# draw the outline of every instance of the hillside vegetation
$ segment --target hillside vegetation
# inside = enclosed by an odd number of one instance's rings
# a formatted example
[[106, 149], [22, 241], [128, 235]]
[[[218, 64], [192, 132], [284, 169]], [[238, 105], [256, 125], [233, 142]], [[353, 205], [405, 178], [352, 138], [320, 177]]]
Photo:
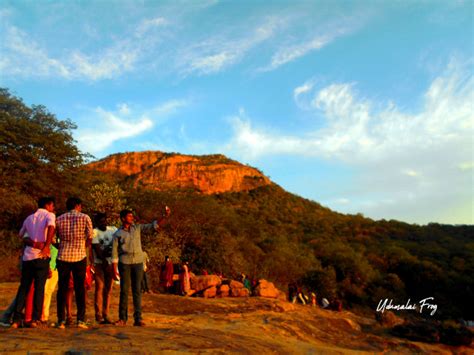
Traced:
[[[58, 119], [43, 106], [27, 107], [21, 100], [2, 88], [0, 92], [0, 231], [2, 266], [1, 281], [17, 280], [16, 260], [20, 248], [17, 232], [24, 218], [35, 209], [35, 200], [44, 194], [57, 197], [57, 213], [64, 212], [65, 197], [75, 194], [85, 200], [85, 212], [107, 211], [117, 224], [117, 211], [127, 206], [133, 209], [141, 221], [148, 222], [160, 213], [166, 203], [174, 212], [162, 233], [144, 236], [144, 246], [151, 258], [151, 278], [156, 281], [159, 263], [165, 255], [188, 260], [195, 272], [206, 270], [236, 277], [243, 272], [253, 278], [265, 278], [273, 281], [283, 290], [291, 282], [297, 282], [324, 297], [341, 299], [346, 307], [363, 307], [374, 311], [380, 299], [391, 298], [404, 304], [409, 298], [414, 302], [427, 297], [434, 297], [439, 309], [432, 318], [474, 319], [474, 311], [470, 303], [474, 297], [474, 227], [431, 224], [424, 226], [412, 225], [396, 221], [374, 221], [359, 215], [345, 215], [331, 211], [317, 203], [289, 193], [272, 183], [249, 190], [211, 194], [200, 194], [191, 189], [154, 190], [103, 172], [94, 173], [83, 167], [90, 156], [79, 152], [70, 132], [76, 127], [71, 121]], [[228, 163], [225, 157], [218, 156], [221, 163]]]

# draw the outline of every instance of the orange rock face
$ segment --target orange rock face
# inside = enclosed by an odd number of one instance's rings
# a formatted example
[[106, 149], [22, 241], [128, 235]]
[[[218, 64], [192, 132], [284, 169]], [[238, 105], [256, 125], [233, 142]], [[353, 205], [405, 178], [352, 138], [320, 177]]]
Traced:
[[98, 161], [90, 163], [86, 167], [92, 170], [121, 175], [125, 178], [131, 180], [135, 186], [141, 186], [155, 190], [190, 189], [206, 194], [251, 190], [258, 187], [271, 184], [270, 180], [258, 170], [229, 159], [222, 155], [194, 156], [164, 153], [156, 151], [139, 152], [114, 154]]

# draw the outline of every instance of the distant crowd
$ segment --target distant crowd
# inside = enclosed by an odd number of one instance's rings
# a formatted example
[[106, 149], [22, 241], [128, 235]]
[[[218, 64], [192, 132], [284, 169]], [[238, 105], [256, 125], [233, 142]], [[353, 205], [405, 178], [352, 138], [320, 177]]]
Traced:
[[297, 283], [293, 282], [288, 285], [288, 298], [290, 302], [294, 303], [299, 303], [303, 305], [310, 305], [313, 307], [319, 306], [324, 309], [338, 311], [342, 311], [342, 301], [338, 299], [335, 299], [331, 301], [324, 297], [319, 300], [317, 299], [317, 295], [315, 291], [307, 292], [305, 293], [302, 286]]
[[[49, 311], [52, 297], [57, 285], [57, 323], [52, 323], [60, 329], [74, 324], [80, 328], [89, 328], [85, 318], [86, 312], [86, 291], [92, 287], [92, 280], [95, 280], [94, 310], [96, 322], [103, 324], [125, 325], [128, 320], [128, 295], [131, 287], [132, 291], [134, 311], [133, 316], [135, 326], [144, 326], [141, 304], [142, 291], [149, 292], [148, 281], [146, 276], [148, 256], [142, 249], [141, 233], [145, 231], [160, 230], [172, 211], [166, 206], [162, 214], [150, 224], [135, 224], [135, 217], [131, 210], [125, 209], [120, 212], [121, 228], [107, 226], [107, 214], [99, 213], [94, 216], [95, 228], [90, 217], [82, 212], [82, 203], [79, 198], [71, 197], [66, 202], [67, 212], [56, 218], [54, 197], [39, 198], [37, 211], [26, 218], [19, 233], [24, 246], [22, 256], [20, 285], [16, 295], [8, 308], [3, 314], [0, 324], [11, 328], [26, 327], [34, 328], [49, 325]], [[119, 319], [114, 322], [109, 318], [110, 298], [114, 281], [120, 282]], [[168, 257], [163, 268], [162, 277], [165, 288], [173, 285], [173, 264]], [[180, 278], [180, 292], [184, 294], [190, 289], [189, 269], [187, 263], [183, 263]], [[73, 294], [75, 294], [77, 313], [77, 320], [73, 322], [71, 309]]]

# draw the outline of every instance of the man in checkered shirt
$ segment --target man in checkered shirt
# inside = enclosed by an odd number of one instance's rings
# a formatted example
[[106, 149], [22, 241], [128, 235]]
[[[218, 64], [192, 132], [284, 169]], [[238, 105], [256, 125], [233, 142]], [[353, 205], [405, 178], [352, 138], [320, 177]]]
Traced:
[[58, 277], [57, 309], [58, 319], [58, 328], [65, 328], [65, 313], [66, 297], [71, 271], [73, 278], [77, 309], [77, 326], [80, 328], [87, 328], [85, 322], [86, 300], [85, 279], [86, 275], [87, 259], [86, 248], [91, 245], [93, 231], [91, 218], [82, 212], [82, 203], [80, 199], [72, 197], [67, 200], [66, 204], [68, 212], [58, 217], [56, 221], [57, 234], [59, 238], [59, 244], [57, 261]]

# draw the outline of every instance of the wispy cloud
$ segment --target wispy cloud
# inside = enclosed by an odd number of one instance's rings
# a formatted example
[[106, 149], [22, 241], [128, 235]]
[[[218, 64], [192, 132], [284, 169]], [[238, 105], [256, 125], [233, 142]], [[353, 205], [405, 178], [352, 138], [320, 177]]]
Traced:
[[82, 126], [77, 133], [76, 137], [79, 147], [84, 151], [94, 154], [99, 154], [103, 152], [115, 142], [122, 139], [136, 137], [150, 130], [156, 125], [162, 123], [169, 116], [177, 113], [179, 109], [188, 106], [190, 101], [182, 99], [177, 99], [162, 103], [154, 107], [147, 109], [143, 109], [137, 108], [126, 103], [119, 103], [115, 110], [107, 110], [101, 107], [97, 107], [88, 111], [89, 120], [87, 125]]
[[264, 67], [259, 69], [259, 71], [272, 71], [286, 64], [294, 61], [315, 51], [320, 50], [334, 41], [338, 38], [355, 32], [361, 25], [362, 19], [358, 18], [358, 24], [354, 20], [345, 18], [345, 19], [339, 21], [335, 24], [326, 25], [324, 24], [318, 26], [307, 34], [300, 35], [288, 42], [281, 45], [272, 56], [269, 64]]
[[142, 21], [137, 27], [135, 33], [136, 36], [140, 38], [141, 37], [149, 31], [155, 28], [157, 28], [168, 25], [169, 21], [166, 19], [162, 17], [155, 17], [157, 18], [146, 19], [142, 20]]
[[[5, 25], [3, 30], [4, 34], [0, 46], [2, 57], [0, 61], [0, 71], [3, 76], [22, 77], [30, 78], [35, 77], [45, 78], [50, 77], [57, 77], [69, 80], [87, 80], [94, 81], [115, 78], [134, 70], [137, 64], [147, 52], [146, 50], [158, 40], [154, 31], [167, 25], [168, 21], [161, 17], [145, 19], [138, 23], [133, 34], [121, 39], [114, 40], [108, 46], [89, 53], [76, 49], [55, 56], [49, 53], [46, 47], [41, 45], [36, 41], [28, 33], [13, 25]], [[89, 37], [91, 33], [97, 33], [89, 25], [84, 31]]]
[[276, 32], [284, 23], [284, 19], [277, 17], [270, 17], [265, 19], [263, 23], [256, 26], [250, 31], [246, 31], [245, 35], [234, 38], [222, 35], [209, 38], [187, 48], [179, 55], [182, 59], [178, 64], [179, 69], [184, 77], [191, 74], [204, 75], [216, 73], [228, 67], [237, 63], [251, 50], [274, 36]]
[[[315, 112], [315, 117], [324, 117], [325, 125], [300, 136], [280, 134], [266, 127], [256, 128], [242, 110], [233, 119], [234, 137], [226, 147], [228, 152], [246, 161], [272, 155], [298, 155], [338, 161], [358, 171], [358, 186], [352, 191], [355, 195], [364, 185], [367, 194], [378, 194], [393, 202], [382, 205], [387, 209], [410, 203], [414, 216], [429, 208], [430, 204], [439, 203], [444, 199], [448, 202], [465, 198], [467, 193], [472, 200], [472, 144], [474, 117], [472, 99], [474, 92], [474, 79], [468, 65], [463, 65], [453, 60], [445, 72], [434, 79], [424, 95], [424, 104], [418, 113], [403, 112], [394, 103], [379, 103], [361, 96], [357, 91], [357, 83], [335, 83], [322, 88], [315, 88], [312, 82], [305, 83], [294, 90], [294, 99], [299, 102], [306, 100], [303, 106]], [[375, 202], [370, 207], [364, 206], [366, 210], [380, 216], [382, 209], [378, 210]], [[347, 196], [352, 201], [358, 200], [353, 196]], [[421, 211], [416, 211], [416, 204], [416, 200]], [[353, 204], [352, 208], [362, 207]], [[373, 199], [380, 202], [384, 199]]]

